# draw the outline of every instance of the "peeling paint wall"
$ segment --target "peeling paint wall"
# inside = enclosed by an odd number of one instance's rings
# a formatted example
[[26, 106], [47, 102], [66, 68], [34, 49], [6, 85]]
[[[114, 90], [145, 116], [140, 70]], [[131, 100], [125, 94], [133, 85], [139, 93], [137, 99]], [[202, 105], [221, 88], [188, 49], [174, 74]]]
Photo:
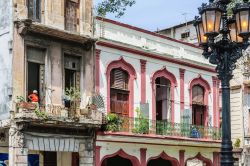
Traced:
[[[65, 30], [65, 2], [67, 1], [59, 0], [41, 0], [41, 23], [48, 26], [62, 30]], [[77, 29], [77, 34], [92, 36], [92, 25], [93, 27], [92, 20], [92, 0], [78, 0], [79, 5], [79, 9], [77, 11], [78, 18]], [[28, 17], [28, 10], [26, 4], [26, 0], [14, 0], [14, 4], [16, 5], [15, 12], [15, 20], [27, 19]]]
[[0, 102], [0, 120], [8, 118], [9, 114], [11, 94], [12, 94], [11, 81], [12, 51], [12, 44], [11, 15], [11, 1], [9, 0], [1, 0], [0, 3], [0, 51]]

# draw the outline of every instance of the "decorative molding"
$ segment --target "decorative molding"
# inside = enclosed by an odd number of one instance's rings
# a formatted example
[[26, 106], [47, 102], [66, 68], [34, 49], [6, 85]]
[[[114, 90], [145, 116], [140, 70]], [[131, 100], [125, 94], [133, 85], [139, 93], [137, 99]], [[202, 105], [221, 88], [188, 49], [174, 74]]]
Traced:
[[102, 163], [105, 159], [106, 159], [114, 157], [118, 155], [119, 156], [126, 159], [130, 160], [133, 165], [134, 166], [140, 166], [140, 163], [138, 159], [134, 156], [130, 155], [123, 151], [123, 149], [120, 149], [120, 150], [113, 154], [104, 156], [100, 163], [101, 165]]
[[179, 153], [180, 166], [185, 166], [185, 150], [180, 150]]
[[163, 158], [162, 159], [170, 161], [172, 165], [176, 166], [180, 166], [180, 164], [178, 160], [176, 158], [168, 156], [164, 151], [161, 153], [161, 154], [155, 157], [152, 157], [148, 159], [147, 164], [148, 164], [150, 160], [154, 160], [159, 158]]
[[147, 148], [140, 148], [140, 156], [141, 166], [146, 166], [147, 162], [146, 160], [146, 156]]
[[79, 152], [80, 148], [80, 141], [82, 141], [81, 139], [69, 138], [61, 138], [49, 136], [35, 136], [27, 134], [25, 134], [25, 144], [26, 144], [28, 149], [32, 150], [43, 151], [54, 151], [75, 152]]
[[220, 166], [220, 153], [218, 152], [213, 152], [213, 166]]
[[213, 166], [212, 163], [212, 161], [211, 160], [206, 158], [207, 157], [202, 156], [200, 152], [194, 157], [188, 158], [185, 163], [186, 166], [188, 160], [190, 160], [197, 159], [202, 161], [206, 163], [206, 166]]
[[141, 70], [141, 103], [146, 103], [146, 65], [147, 61], [145, 60], [140, 60]]
[[126, 24], [112, 20], [106, 18], [100, 17], [96, 17], [96, 19], [102, 21], [117, 25], [123, 27], [137, 31], [147, 34], [154, 36], [159, 37], [163, 39], [164, 39], [178, 43], [190, 46], [195, 48], [199, 49], [201, 48], [193, 44], [186, 42], [185, 42], [171, 38], [164, 35], [162, 35], [158, 33], [153, 32], [143, 29], [136, 27]]
[[159, 60], [168, 62], [185, 66], [192, 68], [201, 70], [213, 73], [216, 73], [215, 69], [211, 67], [205, 67], [201, 65], [197, 65], [193, 63], [182, 61], [172, 58], [164, 57], [157, 54], [150, 53], [140, 50], [134, 49], [127, 47], [123, 46], [108, 42], [104, 41], [100, 41], [96, 43], [97, 45], [106, 47], [119, 50], [120, 51], [128, 52], [129, 53], [136, 54], [142, 56]]
[[170, 95], [171, 93], [171, 120], [174, 124], [175, 114], [175, 87], [177, 87], [177, 81], [174, 75], [167, 70], [165, 66], [160, 70], [159, 70], [152, 74], [151, 78], [152, 90], [152, 119], [155, 120], [156, 118], [156, 96], [154, 95], [155, 93], [155, 80], [159, 77], [163, 77], [169, 80], [171, 84]]
[[185, 93], [184, 91], [185, 87], [184, 89], [185, 83], [185, 77], [184, 79], [185, 73], [185, 69], [181, 69], [180, 67], [179, 71], [180, 75], [180, 107], [181, 111], [184, 111], [185, 107]]
[[95, 59], [96, 57], [95, 63], [95, 67], [96, 77], [95, 81], [96, 89], [96, 93], [99, 94], [100, 92], [100, 71], [101, 73], [100, 68], [100, 58], [101, 50], [97, 49], [95, 51], [95, 56], [96, 54]]
[[101, 166], [100, 155], [101, 146], [96, 146], [95, 151], [95, 155], [96, 161], [95, 162], [95, 166]]
[[134, 113], [134, 81], [137, 77], [136, 76], [136, 72], [132, 65], [126, 62], [123, 58], [121, 56], [119, 60], [115, 60], [109, 63], [106, 70], [107, 88], [107, 112], [110, 112], [110, 74], [113, 69], [121, 69], [127, 71], [129, 75], [129, 81], [128, 85], [130, 93], [129, 94], [129, 117], [133, 117]]

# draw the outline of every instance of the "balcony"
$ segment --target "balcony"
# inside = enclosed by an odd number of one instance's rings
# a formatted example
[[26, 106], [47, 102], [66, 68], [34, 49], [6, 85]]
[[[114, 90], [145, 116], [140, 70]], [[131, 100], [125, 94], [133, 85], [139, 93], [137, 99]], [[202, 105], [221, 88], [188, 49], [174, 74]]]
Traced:
[[146, 136], [155, 136], [174, 137], [192, 139], [201, 139], [206, 140], [217, 141], [221, 140], [221, 128], [211, 127], [199, 126], [187, 124], [175, 123], [168, 122], [165, 120], [153, 120], [141, 118], [134, 118], [115, 116], [114, 114], [112, 115], [107, 117], [107, 121], [105, 129], [107, 132], [123, 134], [128, 134]]
[[95, 127], [99, 127], [102, 125], [103, 113], [96, 108], [95, 106], [91, 105], [87, 108], [83, 109], [78, 108], [74, 109], [70, 109], [60, 105], [51, 105], [39, 106], [36, 104], [29, 102], [20, 102], [16, 103], [16, 111], [14, 115], [14, 119], [18, 121], [24, 121], [37, 123], [46, 125], [47, 124], [56, 124], [59, 126], [65, 126], [69, 125], [69, 126], [73, 125], [79, 127], [88, 125], [91, 126]]

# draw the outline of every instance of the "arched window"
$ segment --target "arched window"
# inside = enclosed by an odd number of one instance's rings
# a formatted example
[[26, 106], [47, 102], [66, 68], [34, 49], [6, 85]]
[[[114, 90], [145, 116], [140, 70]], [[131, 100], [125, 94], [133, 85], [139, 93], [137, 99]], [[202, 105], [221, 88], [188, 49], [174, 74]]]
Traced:
[[110, 74], [110, 109], [111, 113], [115, 113], [122, 116], [129, 116], [129, 93], [130, 93], [128, 85], [129, 81], [129, 74], [125, 71], [121, 69], [113, 69]]
[[203, 87], [199, 85], [196, 85], [192, 87], [192, 124], [197, 125], [204, 125], [205, 121], [205, 112], [204, 95], [204, 89]]

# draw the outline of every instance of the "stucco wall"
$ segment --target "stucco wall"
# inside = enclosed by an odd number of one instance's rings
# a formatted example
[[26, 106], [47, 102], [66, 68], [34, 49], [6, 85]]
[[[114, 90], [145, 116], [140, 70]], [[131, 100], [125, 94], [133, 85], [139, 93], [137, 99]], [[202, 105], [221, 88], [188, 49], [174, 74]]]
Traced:
[[209, 123], [212, 127], [213, 123], [213, 100], [212, 95], [213, 91], [212, 88], [213, 86], [212, 81], [212, 77], [216, 74], [196, 69], [167, 62], [149, 58], [139, 56], [139, 55], [129, 53], [118, 50], [108, 48], [104, 47], [97, 47], [101, 50], [100, 61], [100, 93], [105, 96], [107, 102], [107, 84], [106, 73], [107, 67], [109, 63], [115, 60], [119, 60], [120, 57], [123, 57], [125, 61], [133, 66], [137, 74], [137, 78], [134, 82], [134, 108], [138, 107], [140, 103], [141, 93], [141, 88], [140, 59], [147, 60], [146, 69], [146, 100], [149, 104], [149, 118], [152, 119], [152, 84], [151, 77], [156, 71], [161, 70], [165, 65], [167, 70], [173, 74], [176, 78], [178, 86], [175, 89], [175, 122], [179, 123], [181, 119], [180, 120], [181, 115], [180, 110], [180, 81], [179, 68], [186, 69], [185, 73], [184, 86], [185, 109], [189, 109], [190, 107], [189, 91], [188, 88], [189, 84], [193, 79], [197, 78], [200, 73], [203, 79], [205, 79], [209, 84], [211, 88], [211, 93], [209, 93], [208, 100], [209, 117], [210, 119]]
[[11, 42], [12, 38], [11, 33], [11, 1], [7, 0], [1, 0], [0, 3], [0, 51], [0, 79], [0, 120], [3, 119], [7, 118], [9, 115], [10, 104], [9, 103], [10, 99], [8, 95], [11, 95], [11, 75], [12, 57], [11, 46], [12, 48]]

